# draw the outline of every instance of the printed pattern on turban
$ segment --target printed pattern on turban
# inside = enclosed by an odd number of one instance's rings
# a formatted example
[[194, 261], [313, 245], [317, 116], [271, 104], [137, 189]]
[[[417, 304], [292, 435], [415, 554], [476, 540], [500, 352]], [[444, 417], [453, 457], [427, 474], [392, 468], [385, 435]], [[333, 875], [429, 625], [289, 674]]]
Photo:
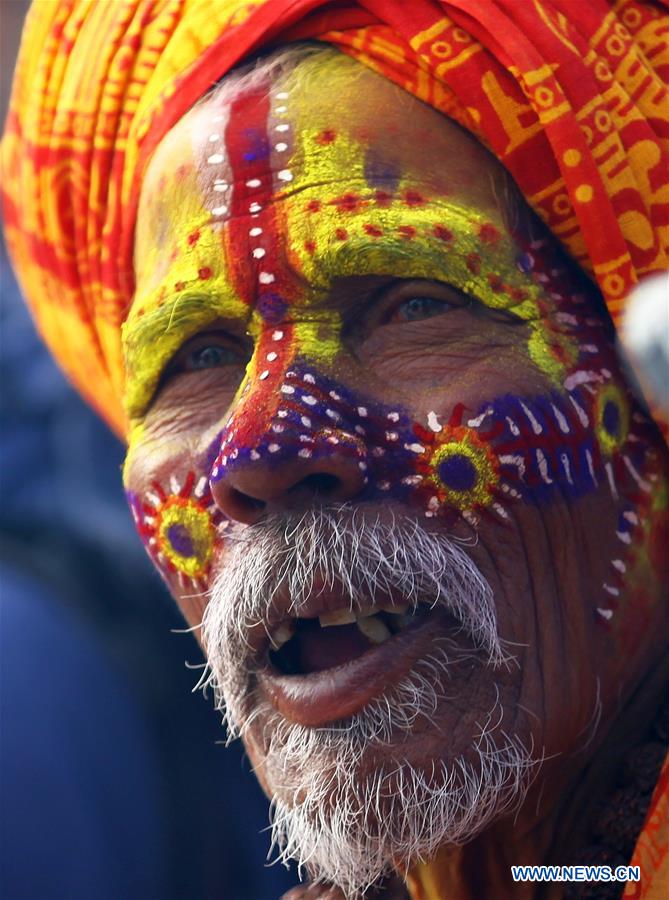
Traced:
[[465, 126], [503, 162], [532, 206], [599, 285], [615, 322], [619, 321], [628, 290], [643, 274], [669, 268], [669, 23], [666, 1], [592, 0], [574, 5], [574, 0], [411, 0], [362, 0], [345, 4], [310, 0], [63, 0], [33, 3], [26, 23], [2, 149], [6, 237], [20, 283], [46, 342], [77, 388], [121, 435], [126, 431], [120, 330], [133, 296], [132, 254], [134, 222], [143, 169], [159, 141], [198, 98], [236, 63], [265, 45], [308, 38], [328, 41]]
[[[164, 135], [203, 94], [234, 65], [264, 47], [307, 38], [329, 42], [466, 127], [504, 163], [528, 201], [572, 255], [598, 283], [614, 322], [618, 323], [631, 286], [647, 273], [669, 268], [669, 11], [665, 0], [425, 0], [147, 0], [35, 0], [26, 23], [2, 149], [5, 233], [20, 283], [46, 342], [77, 388], [120, 435], [126, 433], [121, 328], [133, 300], [133, 233], [140, 186], [148, 160]], [[666, 768], [634, 861], [643, 867], [642, 884], [669, 865], [669, 837], [666, 810], [669, 787]], [[644, 887], [629, 885], [626, 896], [651, 897]]]

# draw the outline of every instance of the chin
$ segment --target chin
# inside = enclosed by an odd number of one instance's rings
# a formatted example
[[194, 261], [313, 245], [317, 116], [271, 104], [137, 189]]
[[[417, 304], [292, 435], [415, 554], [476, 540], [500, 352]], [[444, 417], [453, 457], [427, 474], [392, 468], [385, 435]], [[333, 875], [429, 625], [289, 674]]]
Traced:
[[[248, 725], [241, 728], [243, 739], [257, 773], [271, 801], [272, 847], [281, 861], [295, 860], [315, 880], [338, 885], [348, 897], [355, 897], [395, 869], [403, 870], [432, 856], [441, 845], [467, 843], [497, 819], [521, 805], [540, 763], [532, 755], [531, 741], [508, 736], [501, 726], [504, 712], [493, 689], [492, 706], [481, 722], [473, 723], [467, 740], [463, 728], [456, 735], [451, 729], [452, 711], [441, 708], [448, 703], [441, 700], [431, 715], [418, 714], [409, 728], [388, 722], [385, 741], [367, 737], [363, 714], [325, 728], [308, 727], [286, 720], [270, 703], [262, 702], [250, 713]], [[387, 708], [388, 720], [393, 719], [392, 708]]]
[[[314, 880], [339, 886], [347, 897], [356, 897], [394, 870], [403, 871], [431, 857], [443, 844], [466, 844], [498, 819], [520, 807], [542, 761], [535, 756], [531, 735], [508, 734], [505, 693], [511, 695], [499, 678], [511, 672], [482, 661], [473, 648], [458, 657], [458, 645], [452, 640], [415, 661], [407, 676], [344, 719], [316, 726], [294, 721], [278, 709], [262, 678], [248, 674], [244, 692], [228, 698], [227, 714], [233, 733], [240, 734], [271, 804], [272, 849], [280, 861], [294, 860]], [[475, 695], [478, 712], [466, 707]], [[334, 680], [342, 673], [325, 669]]]
[[[522, 673], [512, 665], [499, 636], [493, 590], [480, 574], [460, 541], [441, 532], [420, 530], [413, 520], [358, 522], [344, 510], [322, 510], [288, 530], [284, 519], [258, 527], [232, 547], [214, 583], [203, 621], [203, 637], [211, 673], [210, 681], [232, 737], [241, 736], [271, 804], [273, 847], [281, 860], [294, 859], [315, 880], [328, 881], [353, 898], [391, 871], [430, 857], [442, 844], [467, 842], [505, 813], [521, 804], [539, 764], [529, 730], [520, 732], [516, 705]], [[348, 541], [334, 542], [331, 532], [346, 525]]]

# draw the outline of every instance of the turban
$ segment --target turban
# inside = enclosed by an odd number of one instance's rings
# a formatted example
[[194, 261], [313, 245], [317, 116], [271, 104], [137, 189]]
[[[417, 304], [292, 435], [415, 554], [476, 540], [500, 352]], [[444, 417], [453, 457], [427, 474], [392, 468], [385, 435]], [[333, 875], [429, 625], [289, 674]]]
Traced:
[[[132, 305], [134, 227], [142, 178], [152, 154], [169, 129], [232, 67], [259, 49], [314, 38], [335, 46], [464, 126], [502, 162], [531, 206], [600, 289], [615, 324], [619, 323], [629, 290], [643, 275], [669, 267], [669, 17], [664, 0], [311, 0], [35, 0], [26, 22], [2, 148], [6, 237], [20, 283], [46, 342], [77, 388], [120, 434], [126, 433], [121, 327]], [[669, 766], [665, 770], [633, 862], [649, 871], [669, 868]], [[626, 896], [642, 896], [639, 885], [628, 885]]]
[[486, 145], [512, 175], [527, 200], [580, 265], [596, 280], [616, 324], [631, 286], [646, 273], [669, 268], [669, 19], [664, 1], [608, 0], [350, 0], [68, 0], [36, 2], [28, 12], [2, 148], [6, 238], [22, 288], [48, 346], [79, 390], [121, 435], [125, 432], [121, 330], [133, 298], [133, 232], [143, 171], [161, 138], [198, 99], [235, 64], [264, 47], [306, 38], [329, 42], [460, 123]]

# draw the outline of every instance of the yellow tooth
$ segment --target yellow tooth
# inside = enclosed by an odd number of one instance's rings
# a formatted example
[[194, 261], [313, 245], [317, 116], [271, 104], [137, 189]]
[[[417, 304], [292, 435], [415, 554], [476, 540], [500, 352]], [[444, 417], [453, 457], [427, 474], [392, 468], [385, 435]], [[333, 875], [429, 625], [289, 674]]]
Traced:
[[356, 615], [358, 618], [362, 618], [371, 616], [378, 612], [378, 608], [371, 604], [359, 607], [356, 611]]
[[361, 618], [357, 620], [358, 629], [374, 644], [380, 644], [391, 637], [391, 633], [384, 623], [376, 617], [372, 616], [373, 617]]
[[380, 606], [380, 609], [391, 614], [398, 615], [402, 615], [406, 614], [408, 609], [410, 605], [406, 604], [401, 606], [396, 606], [384, 605]]
[[290, 621], [291, 622], [285, 622], [278, 626], [272, 635], [272, 642], [277, 650], [292, 637], [295, 631], [295, 627], [294, 622]]
[[339, 609], [319, 615], [319, 622], [322, 627], [327, 627], [354, 623], [356, 620], [356, 614], [347, 609]]

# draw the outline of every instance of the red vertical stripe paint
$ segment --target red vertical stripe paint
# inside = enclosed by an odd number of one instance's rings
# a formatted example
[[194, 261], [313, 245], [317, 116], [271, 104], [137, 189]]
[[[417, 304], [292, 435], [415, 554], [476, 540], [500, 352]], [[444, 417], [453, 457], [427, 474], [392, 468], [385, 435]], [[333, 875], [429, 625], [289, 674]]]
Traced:
[[271, 166], [274, 137], [270, 120], [272, 104], [269, 81], [236, 95], [232, 103], [225, 133], [225, 143], [232, 180], [230, 203], [230, 218], [225, 227], [228, 260], [232, 282], [239, 297], [250, 306], [254, 306], [265, 323], [257, 342], [250, 377], [250, 388], [235, 410], [233, 427], [244, 445], [254, 445], [270, 425], [281, 398], [281, 386], [295, 353], [294, 327], [283, 321], [289, 305], [292, 293], [283, 245], [286, 236], [281, 233], [281, 219], [276, 210], [275, 176]]
[[232, 191], [229, 220], [226, 229], [232, 278], [239, 296], [249, 305], [265, 297], [267, 302], [258, 305], [262, 313], [267, 305], [275, 311], [275, 320], [280, 317], [287, 301], [289, 285], [280, 270], [284, 255], [281, 251], [282, 236], [278, 233], [277, 218], [273, 203], [275, 197], [274, 174], [271, 168], [273, 137], [270, 131], [270, 82], [241, 93], [233, 100], [225, 133], [225, 142], [232, 178]]

